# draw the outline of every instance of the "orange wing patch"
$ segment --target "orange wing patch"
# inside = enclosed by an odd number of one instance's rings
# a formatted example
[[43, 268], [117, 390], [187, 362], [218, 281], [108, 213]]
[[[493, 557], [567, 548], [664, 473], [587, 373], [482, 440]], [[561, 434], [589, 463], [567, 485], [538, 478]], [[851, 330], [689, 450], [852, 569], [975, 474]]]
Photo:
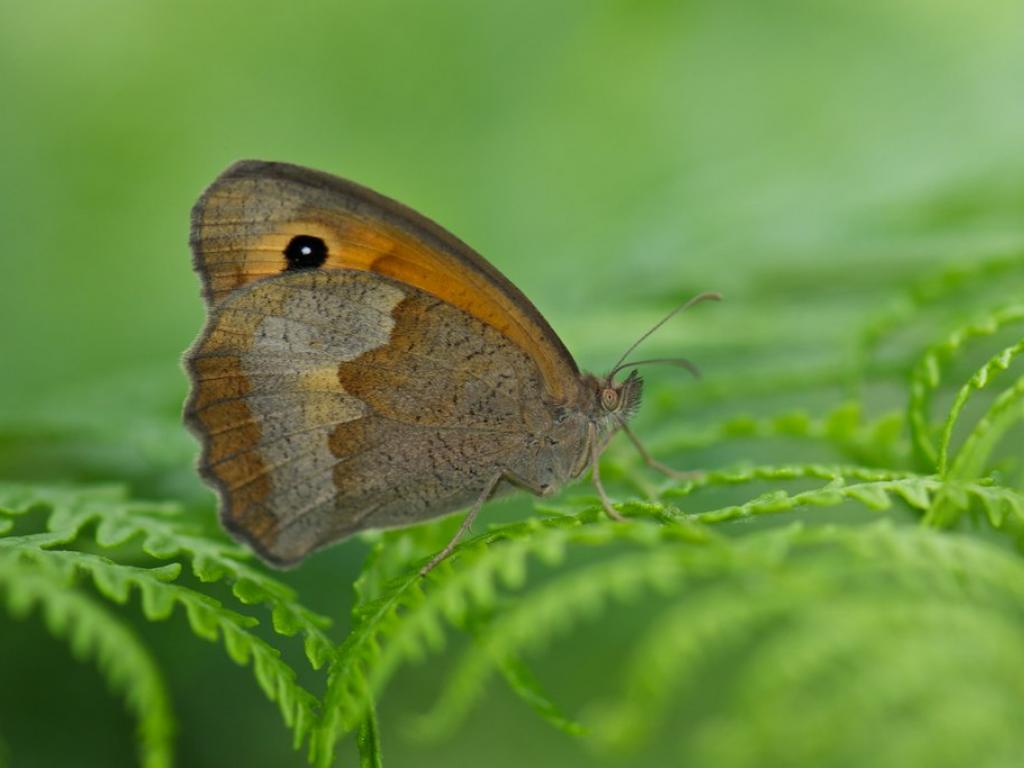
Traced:
[[277, 523], [259, 503], [271, 493], [270, 477], [258, 447], [261, 439], [260, 425], [253, 417], [244, 398], [249, 389], [249, 381], [237, 356], [219, 356], [197, 359], [193, 365], [195, 395], [190, 407], [192, 428], [204, 436], [205, 450], [200, 467], [203, 474], [219, 491], [222, 498], [222, 520], [233, 531], [245, 530], [249, 536], [258, 540], [268, 536]]
[[336, 426], [365, 417], [367, 406], [344, 391], [337, 377], [337, 364], [387, 344], [393, 327], [392, 309], [406, 294], [390, 282], [363, 274], [313, 270], [255, 283], [220, 305], [186, 360], [193, 383], [192, 395], [185, 408], [185, 419], [204, 442], [199, 471], [219, 490], [223, 524], [245, 538], [267, 558], [281, 565], [301, 556], [281, 543], [281, 531], [309, 509], [322, 515], [332, 511], [337, 490], [330, 474], [335, 460], [328, 439]]
[[320, 238], [328, 248], [322, 268], [372, 271], [422, 290], [470, 314], [500, 332], [535, 361], [551, 399], [562, 403], [569, 398], [579, 372], [570, 354], [539, 312], [517, 288], [474, 251], [437, 225], [404, 206], [357, 185], [323, 173], [284, 164], [247, 161], [232, 166], [213, 183], [194, 208], [192, 240], [196, 266], [203, 278], [207, 300], [215, 306], [236, 289], [257, 280], [281, 274], [289, 266], [284, 252], [294, 238], [303, 235]]

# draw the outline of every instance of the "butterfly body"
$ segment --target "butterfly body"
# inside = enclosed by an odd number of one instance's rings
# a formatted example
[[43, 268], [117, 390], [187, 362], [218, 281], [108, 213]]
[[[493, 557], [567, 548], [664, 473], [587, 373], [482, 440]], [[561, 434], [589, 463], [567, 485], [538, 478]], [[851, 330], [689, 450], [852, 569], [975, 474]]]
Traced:
[[245, 162], [234, 165], [212, 184], [193, 211], [192, 247], [208, 303], [209, 321], [185, 360], [194, 387], [184, 417], [203, 445], [199, 472], [219, 491], [223, 524], [274, 565], [292, 565], [314, 550], [364, 529], [404, 526], [466, 508], [516, 488], [547, 495], [582, 473], [637, 406], [642, 382], [634, 374], [619, 384], [580, 371], [564, 346], [530, 302], [494, 268], [457, 239], [414, 212], [351, 183], [313, 171], [277, 163]]

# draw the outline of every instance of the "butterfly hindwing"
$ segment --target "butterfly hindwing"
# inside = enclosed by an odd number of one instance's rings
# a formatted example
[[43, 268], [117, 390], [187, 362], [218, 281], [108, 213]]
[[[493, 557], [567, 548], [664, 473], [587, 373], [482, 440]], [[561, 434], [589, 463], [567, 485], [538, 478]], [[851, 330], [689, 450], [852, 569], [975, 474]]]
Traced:
[[542, 381], [531, 359], [492, 327], [417, 288], [367, 271], [314, 269], [287, 273], [250, 283], [221, 298], [186, 361], [194, 386], [185, 417], [204, 445], [199, 469], [220, 493], [223, 523], [275, 564], [291, 564], [317, 548], [362, 529], [403, 525], [459, 509], [474, 501], [489, 480], [506, 469], [532, 473], [537, 449], [530, 437], [545, 428], [551, 412], [542, 405]]

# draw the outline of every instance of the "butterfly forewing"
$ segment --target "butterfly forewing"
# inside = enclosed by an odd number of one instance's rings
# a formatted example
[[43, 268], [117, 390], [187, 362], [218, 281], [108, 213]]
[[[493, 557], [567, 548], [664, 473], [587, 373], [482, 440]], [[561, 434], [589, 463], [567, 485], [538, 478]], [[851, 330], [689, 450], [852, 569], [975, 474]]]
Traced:
[[[322, 242], [323, 258], [310, 263], [323, 270], [346, 269], [372, 272], [417, 288], [460, 309], [498, 331], [534, 361], [550, 401], [565, 402], [578, 373], [575, 362], [553, 330], [522, 292], [464, 243], [428, 219], [398, 203], [355, 184], [327, 174], [287, 164], [244, 160], [225, 171], [206, 191], [193, 211], [191, 242], [207, 300], [214, 309], [239, 287], [303, 266], [304, 250], [312, 260]], [[303, 242], [315, 247], [302, 249]]]

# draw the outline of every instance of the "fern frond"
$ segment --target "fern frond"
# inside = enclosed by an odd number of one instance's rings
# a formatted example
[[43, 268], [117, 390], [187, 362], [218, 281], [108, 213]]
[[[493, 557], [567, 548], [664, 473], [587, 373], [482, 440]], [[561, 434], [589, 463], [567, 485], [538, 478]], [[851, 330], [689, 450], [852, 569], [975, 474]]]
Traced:
[[360, 725], [357, 737], [357, 742], [360, 758], [360, 768], [383, 768], [383, 762], [378, 721], [374, 702], [369, 702], [366, 713]]
[[[778, 488], [744, 503], [685, 515], [687, 519], [708, 524], [788, 512], [805, 507], [832, 506], [848, 501], [858, 502], [871, 509], [883, 511], [891, 507], [893, 497], [900, 499], [911, 508], [923, 514], [922, 523], [940, 527], [952, 525], [963, 513], [976, 509], [982, 511], [992, 528], [1018, 533], [1024, 531], [1024, 492], [993, 484], [986, 480], [963, 480], [916, 474], [907, 471], [845, 466], [808, 464], [804, 465], [758, 466], [743, 469], [714, 471], [663, 492], [662, 499], [672, 501], [687, 497], [705, 488], [744, 484], [767, 480], [819, 479], [829, 481], [823, 488], [792, 494]], [[1006, 398], [1010, 402], [1009, 413], [1013, 417], [1013, 398]]]
[[943, 475], [947, 473], [949, 462], [949, 454], [953, 430], [960, 415], [970, 396], [988, 386], [999, 374], [1008, 369], [1014, 360], [1024, 352], [1024, 338], [1018, 343], [1008, 346], [992, 357], [974, 373], [958, 392], [944, 424], [939, 447], [939, 473]]
[[96, 543], [105, 548], [117, 547], [138, 538], [144, 552], [157, 559], [186, 558], [194, 575], [202, 582], [211, 583], [228, 579], [235, 597], [245, 605], [261, 604], [271, 608], [273, 630], [287, 637], [302, 632], [307, 659], [318, 670], [332, 653], [333, 645], [324, 630], [331, 624], [327, 618], [314, 613], [300, 604], [293, 589], [245, 563], [252, 555], [234, 544], [197, 535], [177, 505], [129, 500], [124, 488], [114, 487], [60, 489], [0, 483], [0, 514], [21, 514], [33, 508], [48, 508], [47, 528], [67, 541], [73, 540], [90, 524], [96, 523]]
[[[986, 611], [962, 600], [912, 595], [833, 595], [810, 606], [797, 622], [768, 637], [768, 644], [743, 665], [744, 685], [737, 688], [733, 707], [686, 733], [689, 742], [680, 745], [684, 761], [705, 765], [755, 766], [787, 764], [819, 765], [841, 755], [852, 764], [882, 766], [930, 765], [950, 768], [977, 763], [980, 754], [987, 765], [1012, 765], [1021, 745], [1014, 726], [1016, 703], [1024, 691], [1020, 646], [1023, 636], [1020, 618]], [[906, 712], [913, 712], [913, 727], [892, 728]], [[784, 646], [787, 642], [807, 648], [795, 661]], [[742, 745], [734, 736], [740, 726], [745, 734]]]
[[126, 603], [133, 587], [138, 590], [143, 614], [150, 622], [168, 618], [177, 604], [183, 608], [193, 634], [211, 641], [222, 639], [229, 657], [240, 665], [252, 664], [254, 676], [267, 697], [276, 703], [287, 726], [291, 727], [296, 748], [302, 744], [318, 715], [318, 700], [296, 682], [296, 672], [281, 659], [280, 651], [249, 631], [259, 620], [224, 607], [217, 599], [172, 582], [181, 574], [179, 562], [153, 568], [130, 566], [91, 553], [53, 547], [73, 543], [94, 522], [96, 544], [109, 549], [140, 538], [144, 553], [161, 560], [183, 555], [191, 564], [193, 573], [203, 582], [232, 578], [232, 592], [243, 604], [262, 603], [273, 606], [274, 629], [285, 636], [301, 629], [306, 633], [307, 656], [315, 663], [325, 659], [330, 643], [319, 627], [324, 622], [296, 602], [294, 591], [240, 562], [245, 553], [236, 547], [193, 534], [176, 505], [129, 501], [121, 488], [68, 489], [0, 484], [0, 510], [9, 515], [22, 514], [34, 509], [46, 509], [49, 533], [0, 538], [0, 549], [24, 560], [59, 572], [72, 580], [77, 573], [89, 576], [100, 594], [118, 604]]
[[[665, 541], [708, 542], [708, 533], [701, 527], [645, 524], [621, 525], [580, 516], [499, 527], [458, 547], [457, 568], [447, 561], [428, 580], [429, 592], [417, 577], [401, 577], [381, 593], [381, 597], [364, 606], [331, 671], [323, 720], [318, 730], [316, 754], [320, 765], [329, 765], [335, 740], [356, 728], [368, 697], [379, 693], [399, 665], [442, 647], [445, 623], [462, 626], [468, 615], [485, 613], [498, 603], [499, 584], [517, 590], [525, 582], [527, 558], [535, 554], [550, 563], [559, 563], [570, 545], [604, 546], [612, 540], [629, 540], [639, 544], [661, 544], [651, 552], [671, 553]], [[713, 523], [807, 507], [855, 501], [876, 509], [888, 509], [894, 496], [921, 512], [928, 512], [936, 494], [949, 484], [939, 478], [898, 471], [851, 466], [789, 465], [710, 473], [696, 481], [665, 492], [665, 499], [685, 497], [701, 488], [766, 480], [814, 478], [829, 481], [824, 488], [789, 495], [777, 490], [746, 503], [680, 517], [677, 512], [674, 520]], [[671, 566], [656, 558], [645, 564], [643, 555], [635, 561], [626, 559], [619, 572], [613, 565], [601, 565], [617, 576], [603, 581], [594, 574], [552, 583], [552, 598], [544, 599], [545, 592], [535, 590], [497, 614], [485, 637], [514, 637], [513, 631], [502, 622], [520, 607], [538, 599], [536, 610], [550, 610], [550, 621], [571, 624], [576, 605], [584, 615], [601, 607], [600, 585], [614, 583], [627, 594], [643, 580], [654, 581]], [[498, 659], [498, 667], [514, 650], [498, 643], [455, 679], [435, 721], [426, 723], [427, 730], [442, 731], [454, 724], [476, 696], [483, 681], [484, 657]], [[966, 498], [987, 509], [994, 519], [1006, 515], [1007, 506], [1024, 511], [1022, 495], [978, 482], [957, 484]], [[659, 519], [673, 519], [670, 511], [653, 504], [637, 506], [635, 512]]]
[[0, 482], [0, 514], [9, 519], [27, 514], [36, 510], [53, 510], [71, 505], [92, 501], [117, 503], [124, 500], [124, 490], [118, 486], [93, 486], [77, 489], [69, 489], [32, 485]]
[[16, 618], [25, 619], [36, 606], [41, 609], [47, 627], [51, 634], [68, 642], [76, 658], [94, 660], [111, 688], [124, 697], [127, 706], [137, 720], [140, 763], [148, 768], [169, 768], [173, 763], [173, 744], [174, 720], [165, 684], [154, 661], [141, 641], [130, 628], [95, 601], [74, 588], [68, 570], [43, 567], [24, 561], [12, 547], [0, 554], [0, 591], [4, 594], [7, 611]]
[[703, 541], [696, 546], [684, 544], [673, 547], [652, 547], [642, 552], [620, 555], [557, 577], [523, 596], [506, 608], [474, 645], [448, 679], [443, 697], [431, 712], [417, 723], [421, 735], [434, 738], [448, 733], [458, 725], [470, 707], [480, 696], [489, 673], [513, 654], [538, 650], [555, 637], [568, 632], [577, 622], [596, 619], [614, 599], [630, 602], [642, 590], [665, 592], [683, 588], [689, 575], [719, 568], [728, 558], [723, 556], [723, 549]]
[[923, 309], [957, 297], [963, 293], [965, 286], [999, 286], [1006, 276], [1024, 272], [1024, 252], [1012, 252], [985, 259], [967, 260], [947, 266], [936, 272], [929, 272], [905, 288], [900, 295], [887, 306], [866, 321], [859, 335], [855, 351], [853, 369], [859, 376], [871, 368], [873, 358], [881, 343], [892, 334], [914, 320], [916, 315]]
[[894, 470], [809, 464], [805, 465], [759, 466], [746, 469], [709, 472], [700, 478], [664, 491], [662, 496], [666, 501], [684, 498], [703, 488], [724, 485], [744, 484], [764, 480], [785, 480], [809, 478], [829, 480], [823, 488], [791, 494], [781, 489], [772, 490], [744, 503], [685, 515], [689, 520], [709, 524], [782, 513], [808, 507], [834, 506], [847, 501], [859, 502], [870, 509], [882, 511], [891, 508], [893, 496], [924, 515], [924, 521], [937, 525], [950, 523], [931, 516], [937, 498], [956, 500], [958, 510], [967, 511], [975, 504], [984, 512], [993, 526], [1000, 529], [1010, 518], [1018, 518], [1024, 510], [1024, 494], [1011, 489], [992, 485], [986, 481], [944, 480], [938, 477]]
[[[433, 556], [450, 538], [451, 532], [442, 527], [427, 527], [391, 531], [381, 534], [367, 559], [355, 585], [358, 608], [378, 596], [388, 580], [408, 571], [409, 563]], [[521, 659], [510, 657], [502, 660], [499, 670], [510, 691], [518, 697], [543, 719], [556, 728], [571, 735], [578, 735], [583, 732], [583, 726], [565, 713], [544, 689], [538, 679]], [[489, 613], [466, 617], [457, 627], [472, 637], [478, 637], [493, 618]]]
[[497, 527], [460, 544], [450, 558], [442, 563], [424, 580], [414, 570], [393, 580], [376, 599], [368, 602], [358, 610], [353, 628], [332, 662], [324, 703], [323, 718], [316, 730], [314, 756], [318, 766], [330, 766], [337, 740], [356, 729], [366, 711], [368, 694], [379, 693], [402, 662], [417, 660], [443, 646], [445, 623], [459, 628], [471, 613], [489, 611], [495, 606], [500, 588], [521, 589], [526, 579], [527, 561], [532, 557], [549, 566], [561, 561], [570, 545], [601, 546], [616, 541], [648, 542], [665, 539], [703, 540], [710, 534], [685, 522], [667, 526], [610, 523], [594, 510], [590, 514], [524, 522]]
[[[355, 619], [366, 604], [379, 596], [385, 584], [401, 569], [401, 565], [418, 545], [416, 534], [399, 531], [382, 533], [366, 558], [362, 569], [353, 586], [356, 598], [352, 612]], [[376, 705], [372, 692], [367, 691], [365, 711], [359, 724], [356, 741], [360, 762], [360, 768], [382, 768], [382, 751]], [[315, 756], [316, 742], [311, 740], [310, 751], [311, 762]]]
[[[801, 745], [813, 744], [815, 722], [832, 738], [845, 722], [859, 722], [855, 707], [865, 707], [864, 718], [889, 710], [873, 696], [876, 689], [906, 690], [902, 649], [926, 652], [930, 647], [956, 656], [971, 633], [950, 635], [958, 609], [982, 631], [992, 621], [993, 643], [1007, 666], [1019, 665], [1024, 616], [1019, 603], [1024, 591], [1024, 568], [1017, 558], [971, 539], [883, 523], [861, 528], [795, 528], [754, 535], [732, 542], [734, 556], [704, 589], [691, 590], [656, 619], [637, 643], [624, 670], [625, 690], [592, 710], [589, 732], [602, 748], [636, 748], [646, 741], [671, 712], [671, 702], [694, 695], [687, 685], [695, 685], [702, 669], [724, 654], [739, 661], [720, 673], [744, 680], [735, 692], [743, 703], [729, 712], [734, 727], [769, 720], [764, 728], [746, 728], [752, 754], [766, 751], [758, 739], [775, 740], [792, 726], [802, 731]], [[946, 690], [949, 659], [935, 658], [925, 682], [934, 694]], [[820, 720], [815, 719], [826, 691], [837, 699], [836, 708]], [[890, 677], [888, 685], [868, 685], [857, 679], [874, 671]], [[856, 667], [844, 682], [820, 680], [824, 674]], [[709, 736], [697, 726], [686, 729], [684, 739], [696, 743]], [[879, 628], [884, 621], [899, 621], [903, 635]], [[939, 623], [914, 620], [916, 610], [929, 615]], [[871, 691], [871, 702], [856, 701], [860, 690]], [[774, 560], [760, 556], [764, 550], [778, 553]], [[817, 764], [808, 755], [796, 764]], [[909, 631], [922, 634], [916, 641], [906, 637]], [[832, 746], [830, 754], [850, 754]], [[797, 690], [804, 700], [788, 699]], [[1005, 705], [1015, 700], [1007, 690]], [[1013, 624], [1010, 634], [998, 629]], [[738, 765], [758, 764], [744, 758]], [[731, 764], [712, 760], [698, 764]]]
[[[1015, 600], [1024, 595], [1021, 564], [1005, 555], [992, 559], [977, 553], [973, 546], [919, 529], [897, 528], [884, 522], [860, 529], [790, 527], [733, 540], [719, 540], [714, 547], [662, 543], [644, 552], [621, 555], [559, 576], [510, 604], [474, 648], [467, 652], [449, 679], [440, 702], [419, 724], [420, 734], [435, 737], [452, 731], [480, 695], [488, 675], [510, 654], [536, 651], [583, 619], [591, 620], [607, 609], [614, 596], [633, 601], [642, 586], [659, 595], [697, 594], [665, 612], [639, 642], [625, 676], [631, 687], [617, 698], [615, 708], [589, 720], [587, 732], [600, 742], [643, 743], [662, 709], [667, 708], [674, 684], [687, 668], [692, 675], [707, 652], [719, 652], [731, 639], [744, 640], [758, 633], [752, 627], [770, 618], [788, 615], [795, 601], [808, 599], [808, 588], [842, 590], [849, 582], [850, 570], [835, 567], [835, 561], [814, 560], [816, 571], [809, 570], [806, 552], [818, 558], [825, 546], [842, 550], [849, 556], [870, 561], [899, 579], [918, 580], [913, 570], [931, 571], [960, 591], [979, 582], [1011, 590]], [[980, 565], [979, 573], [964, 577], [964, 567]], [[740, 580], [727, 581], [730, 573]], [[797, 569], [785, 575], [784, 568]]]
[[127, 603], [132, 586], [139, 591], [144, 616], [152, 622], [168, 618], [176, 605], [181, 605], [194, 635], [210, 641], [223, 640], [225, 649], [232, 660], [241, 665], [251, 664], [257, 681], [267, 697], [278, 704], [284, 722], [293, 729], [295, 746], [300, 746], [318, 713], [318, 701], [295, 682], [295, 670], [281, 660], [279, 651], [249, 631], [259, 621], [229, 609], [213, 598], [170, 582], [179, 576], [180, 566], [176, 563], [157, 568], [130, 567], [93, 554], [75, 551], [22, 548], [17, 551], [23, 560], [47, 565], [72, 576], [76, 571], [89, 575], [100, 594], [119, 604]]
[[850, 481], [874, 482], [883, 481], [899, 481], [922, 477], [910, 471], [866, 467], [855, 465], [841, 465], [808, 463], [806, 464], [760, 465], [735, 469], [712, 470], [665, 492], [666, 497], [677, 497], [686, 496], [704, 488], [744, 484], [757, 481], [772, 480], [818, 479], [840, 484]]
[[1024, 375], [1010, 387], [999, 394], [986, 413], [975, 425], [965, 439], [949, 470], [950, 476], [957, 478], [977, 477], [982, 473], [988, 459], [998, 442], [1010, 427], [1024, 418]]
[[[1024, 305], [1011, 305], [986, 315], [973, 322], [955, 329], [943, 339], [927, 349], [913, 370], [910, 381], [910, 397], [908, 407], [908, 422], [915, 452], [928, 469], [941, 469], [940, 449], [935, 442], [929, 411], [932, 396], [941, 382], [941, 372], [943, 363], [965, 347], [971, 341], [977, 338], [993, 335], [1008, 325], [1024, 321]], [[982, 375], [988, 377], [995, 369], [997, 362]]]
[[558, 730], [571, 736], [583, 736], [587, 731], [586, 726], [565, 712], [561, 706], [555, 702], [543, 687], [532, 671], [522, 659], [510, 653], [498, 661], [498, 670], [511, 691], [527, 704], [538, 716]]
[[931, 494], [942, 484], [938, 479], [906, 472], [853, 466], [806, 465], [758, 466], [744, 469], [709, 472], [699, 479], [666, 491], [662, 497], [666, 499], [677, 499], [685, 497], [700, 489], [714, 486], [743, 484], [765, 480], [820, 479], [829, 481], [824, 488], [792, 494], [777, 488], [745, 503], [692, 514], [691, 519], [705, 523], [715, 523], [768, 514], [787, 512], [805, 506], [831, 506], [847, 501], [857, 501], [872, 509], [885, 510], [891, 506], [891, 495], [899, 496], [912, 507], [922, 511], [927, 510]]

